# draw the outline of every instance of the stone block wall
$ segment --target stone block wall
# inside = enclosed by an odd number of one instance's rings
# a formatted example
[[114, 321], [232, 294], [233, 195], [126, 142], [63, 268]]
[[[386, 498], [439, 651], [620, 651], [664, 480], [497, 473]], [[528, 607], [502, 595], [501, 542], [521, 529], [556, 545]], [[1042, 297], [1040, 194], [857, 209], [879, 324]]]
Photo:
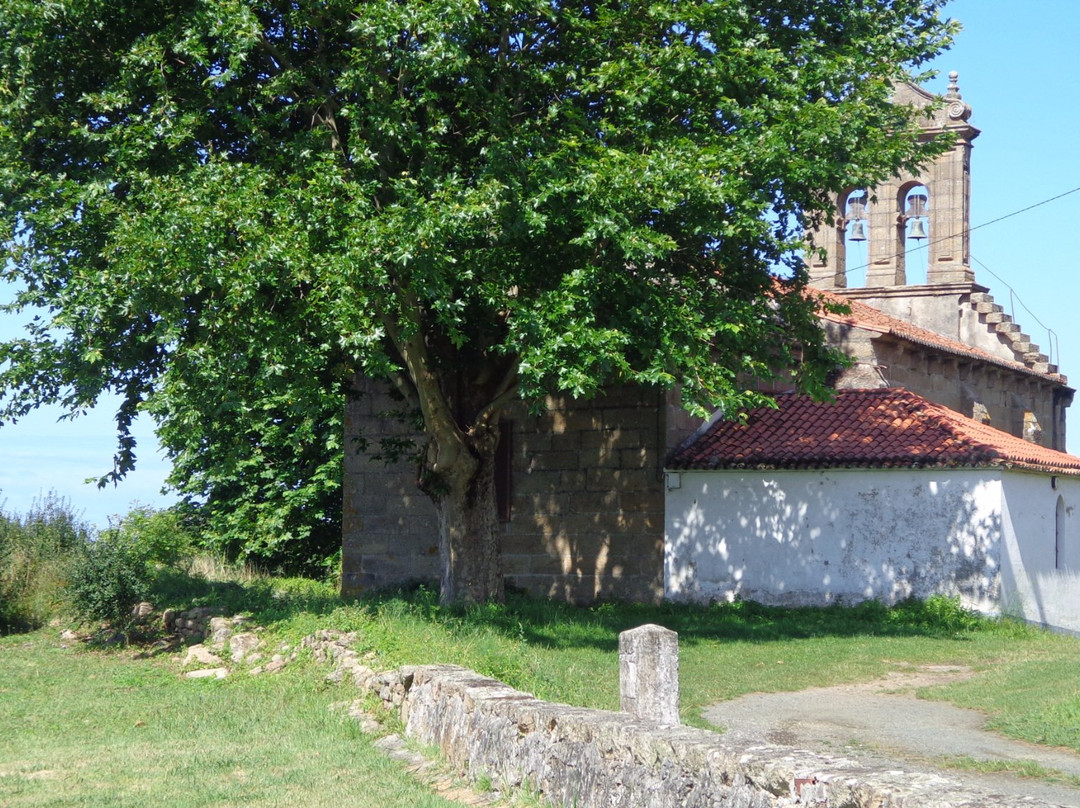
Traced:
[[437, 581], [439, 574], [438, 528], [435, 510], [431, 502], [417, 487], [417, 463], [406, 454], [395, 459], [384, 455], [393, 442], [413, 440], [418, 435], [398, 418], [402, 405], [392, 397], [387, 387], [365, 380], [360, 386], [359, 395], [346, 403], [343, 485], [342, 592], [348, 594], [407, 581]]
[[930, 400], [1006, 432], [1050, 448], [1065, 451], [1064, 411], [1071, 401], [1072, 391], [1064, 387], [1058, 377], [956, 355], [846, 325], [826, 323], [829, 342], [841, 348], [856, 361], [855, 366], [847, 370], [837, 382], [837, 388], [903, 387]]
[[[662, 596], [664, 507], [663, 463], [668, 451], [698, 426], [677, 404], [675, 394], [624, 386], [588, 402], [550, 397], [541, 415], [532, 415], [519, 403], [508, 414], [510, 520], [503, 522], [502, 551], [507, 581], [534, 594], [585, 603], [601, 598], [657, 600]], [[353, 593], [410, 580], [438, 580], [438, 528], [434, 506], [416, 487], [416, 462], [405, 457], [389, 464], [374, 456], [383, 440], [416, 437], [389, 414], [398, 407], [384, 388], [365, 380], [361, 396], [348, 404], [346, 416], [346, 453], [344, 473], [343, 592]]]
[[974, 419], [987, 423], [996, 428], [1047, 447], [1064, 450], [1064, 443], [1055, 446], [1055, 424], [1059, 416], [1059, 405], [1054, 393], [1060, 387], [1044, 377], [1009, 370], [998, 366], [906, 348], [881, 341], [876, 352], [878, 359], [886, 368], [884, 374], [892, 386], [901, 386]]
[[[403, 717], [406, 735], [438, 748], [442, 757], [475, 781], [485, 776], [500, 787], [523, 787], [540, 792], [548, 804], [568, 808], [777, 808], [804, 806], [823, 808], [898, 808], [905, 805], [926, 808], [997, 808], [1018, 804], [1014, 799], [982, 792], [940, 775], [910, 771], [874, 769], [846, 760], [776, 745], [737, 747], [723, 742], [715, 732], [685, 727], [662, 727], [619, 713], [573, 707], [544, 701], [457, 666], [417, 666], [379, 674], [357, 666], [353, 678]], [[1022, 804], [1034, 807], [1047, 805], [1029, 797]]]
[[579, 402], [568, 399], [548, 399], [544, 415], [528, 417], [523, 407], [511, 414], [512, 512], [503, 537], [504, 570], [512, 583], [533, 593], [578, 602], [590, 602], [601, 597], [657, 601], [662, 592], [664, 493], [662, 483], [667, 434], [665, 398], [656, 392], [637, 388], [619, 388], [592, 402]]

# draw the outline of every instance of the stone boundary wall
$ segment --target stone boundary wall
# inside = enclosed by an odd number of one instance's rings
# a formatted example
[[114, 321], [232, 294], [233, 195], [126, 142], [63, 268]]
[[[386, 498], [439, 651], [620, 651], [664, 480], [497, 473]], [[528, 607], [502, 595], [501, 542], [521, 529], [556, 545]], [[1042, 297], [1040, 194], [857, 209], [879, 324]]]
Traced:
[[[201, 640], [211, 633], [210, 624], [216, 612], [210, 607], [193, 607], [182, 611], [167, 609], [163, 612], [161, 624], [164, 631], [176, 634], [187, 640]], [[135, 608], [137, 612], [143, 604]]]
[[662, 728], [629, 715], [546, 702], [464, 668], [449, 665], [411, 666], [379, 674], [360, 663], [347, 635], [323, 631], [303, 642], [321, 659], [335, 662], [334, 681], [350, 675], [359, 687], [377, 696], [386, 707], [400, 714], [407, 736], [438, 748], [443, 758], [475, 780], [485, 776], [501, 787], [538, 788], [551, 804], [565, 808], [778, 808], [789, 806], [828, 808], [1001, 808], [1008, 806], [1049, 806], [1040, 800], [1007, 798], [964, 787], [948, 777], [929, 773], [872, 769], [847, 760], [775, 745], [740, 748], [724, 743], [717, 733], [686, 727]]

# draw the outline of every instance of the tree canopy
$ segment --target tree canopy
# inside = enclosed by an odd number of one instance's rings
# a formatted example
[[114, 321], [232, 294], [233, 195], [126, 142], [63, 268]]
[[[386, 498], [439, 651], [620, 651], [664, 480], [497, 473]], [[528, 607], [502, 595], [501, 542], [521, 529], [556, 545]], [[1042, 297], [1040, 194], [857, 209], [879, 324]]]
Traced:
[[221, 532], [265, 517], [264, 544], [330, 527], [342, 444], [340, 408], [354, 374], [389, 378], [420, 413], [426, 438], [421, 484], [439, 507], [443, 530], [444, 594], [447, 599], [497, 597], [501, 591], [488, 480], [500, 412], [516, 396], [537, 403], [550, 391], [588, 397], [614, 381], [680, 387], [689, 407], [735, 409], [761, 401], [752, 382], [786, 368], [803, 388], [820, 391], [835, 358], [823, 345], [799, 257], [801, 234], [845, 188], [869, 187], [942, 147], [915, 138], [914, 110], [890, 103], [893, 88], [946, 46], [954, 26], [941, 16], [942, 0], [155, 0], [4, 0], [0, 19], [0, 237], [9, 253], [2, 275], [23, 287], [16, 306], [38, 312], [25, 337], [0, 347], [3, 418], [9, 421], [46, 402], [81, 410], [108, 390], [121, 394], [114, 479], [135, 463], [128, 425], [139, 410], [156, 417], [181, 490], [211, 503]]

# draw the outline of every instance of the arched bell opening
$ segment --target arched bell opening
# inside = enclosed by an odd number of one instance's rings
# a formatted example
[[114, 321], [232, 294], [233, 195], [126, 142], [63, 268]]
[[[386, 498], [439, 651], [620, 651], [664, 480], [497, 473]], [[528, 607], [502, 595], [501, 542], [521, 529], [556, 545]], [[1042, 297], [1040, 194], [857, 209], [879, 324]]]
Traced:
[[898, 222], [898, 254], [903, 256], [902, 265], [906, 285], [922, 285], [928, 282], [930, 230], [930, 193], [925, 185], [912, 183], [901, 188], [900, 211]]
[[866, 287], [867, 271], [869, 263], [869, 216], [870, 204], [868, 191], [857, 189], [847, 195], [843, 205], [844, 273], [847, 287]]

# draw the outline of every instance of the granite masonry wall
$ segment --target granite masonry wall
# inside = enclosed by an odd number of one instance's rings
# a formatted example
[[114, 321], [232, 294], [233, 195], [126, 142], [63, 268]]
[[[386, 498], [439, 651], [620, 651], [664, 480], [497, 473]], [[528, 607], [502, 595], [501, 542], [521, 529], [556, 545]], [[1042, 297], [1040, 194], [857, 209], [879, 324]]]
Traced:
[[378, 673], [363, 665], [351, 647], [351, 636], [322, 632], [304, 641], [321, 659], [335, 663], [335, 671], [328, 677], [336, 682], [348, 677], [401, 717], [407, 736], [437, 748], [442, 757], [474, 782], [484, 778], [501, 789], [520, 787], [540, 792], [545, 801], [560, 808], [781, 808], [803, 806], [822, 808], [993, 808], [1048, 805], [1033, 798], [1009, 798], [964, 787], [946, 776], [912, 771], [873, 769], [847, 760], [776, 745], [737, 747], [723, 742], [715, 732], [685, 727], [664, 727], [624, 714], [549, 703], [466, 669], [448, 665], [418, 666]]
[[1046, 447], [1065, 451], [1065, 410], [1071, 402], [1073, 391], [1064, 385], [1062, 377], [1033, 371], [1018, 364], [1013, 368], [953, 354], [856, 327], [826, 322], [826, 331], [830, 344], [839, 347], [857, 362], [836, 381], [837, 388], [902, 387], [983, 423]]
[[[656, 602], [661, 597], [664, 512], [663, 463], [666, 454], [697, 426], [668, 393], [626, 386], [588, 403], [550, 397], [541, 416], [530, 415], [521, 404], [507, 414], [503, 435], [509, 467], [503, 479], [510, 505], [503, 521], [502, 549], [507, 582], [537, 595], [587, 603], [602, 597]], [[416, 462], [405, 457], [388, 463], [376, 450], [386, 441], [415, 440], [415, 434], [392, 416], [397, 406], [388, 392], [371, 382], [361, 381], [362, 394], [346, 407], [346, 436], [363, 436], [364, 443], [348, 440], [344, 471], [343, 592], [352, 593], [411, 580], [438, 581], [438, 530], [434, 506], [416, 487]]]

